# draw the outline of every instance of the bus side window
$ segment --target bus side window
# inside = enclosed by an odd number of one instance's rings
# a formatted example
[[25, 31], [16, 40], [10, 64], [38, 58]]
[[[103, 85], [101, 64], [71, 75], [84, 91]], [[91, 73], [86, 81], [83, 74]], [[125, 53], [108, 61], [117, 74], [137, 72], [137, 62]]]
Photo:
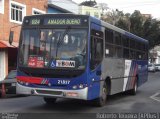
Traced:
[[129, 59], [129, 49], [128, 48], [124, 48], [123, 53], [123, 57], [127, 59]]
[[105, 32], [105, 34], [107, 37], [105, 40], [106, 43], [110, 43], [113, 44], [113, 31], [109, 29], [106, 29]]
[[121, 38], [121, 34], [117, 32], [116, 31], [114, 36], [115, 40], [115, 44], [121, 46], [122, 42]]
[[103, 57], [103, 39], [97, 38], [92, 37], [91, 42], [91, 62], [90, 67], [91, 65], [91, 70], [95, 69], [96, 66], [102, 61]]
[[123, 43], [123, 47], [124, 47], [128, 48], [130, 43], [130, 39], [123, 35], [122, 38]]
[[107, 44], [107, 42], [105, 46], [106, 51], [105, 56], [108, 57], [113, 57], [115, 53], [115, 46], [111, 44]]

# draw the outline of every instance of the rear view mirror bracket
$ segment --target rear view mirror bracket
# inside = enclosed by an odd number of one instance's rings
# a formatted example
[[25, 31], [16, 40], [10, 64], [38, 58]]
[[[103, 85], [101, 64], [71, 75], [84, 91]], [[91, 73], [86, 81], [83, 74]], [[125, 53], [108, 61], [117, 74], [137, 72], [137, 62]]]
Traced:
[[12, 28], [15, 28], [20, 26], [22, 25], [17, 25], [10, 28], [9, 40], [9, 44], [15, 47], [17, 46], [12, 45], [14, 37], [14, 31], [12, 31]]

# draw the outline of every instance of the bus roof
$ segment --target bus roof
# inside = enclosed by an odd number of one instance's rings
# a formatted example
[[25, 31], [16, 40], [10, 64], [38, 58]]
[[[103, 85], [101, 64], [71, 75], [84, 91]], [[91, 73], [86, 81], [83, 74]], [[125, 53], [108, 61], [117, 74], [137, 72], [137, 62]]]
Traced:
[[[39, 14], [35, 15], [25, 16], [24, 19], [29, 18], [35, 18], [35, 17], [39, 18], [43, 17], [43, 18], [48, 17], [58, 16], [59, 17], [72, 16], [76, 16], [80, 17], [81, 16], [87, 18], [91, 17], [87, 15], [82, 15], [69, 13], [57, 13], [59, 14], [53, 13], [52, 14], [50, 13], [47, 14]], [[46, 17], [44, 17], [44, 16], [45, 16]]]
[[79, 16], [88, 17], [89, 19], [89, 16], [87, 15], [81, 15], [69, 13], [57, 13], [59, 14], [55, 13], [46, 13], [48, 14], [43, 14], [31, 15], [23, 17], [25, 18], [25, 19], [29, 17], [29, 18], [36, 17], [42, 17], [46, 16], [49, 17], [53, 17], [50, 15], [57, 16]]

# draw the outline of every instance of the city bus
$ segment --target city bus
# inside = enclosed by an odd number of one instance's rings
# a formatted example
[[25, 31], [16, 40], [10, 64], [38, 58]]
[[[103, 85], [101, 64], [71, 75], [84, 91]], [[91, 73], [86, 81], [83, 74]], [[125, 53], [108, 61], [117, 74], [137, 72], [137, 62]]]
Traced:
[[17, 65], [17, 93], [21, 94], [38, 96], [42, 96], [47, 104], [51, 104], [56, 102], [57, 98], [66, 98], [87, 100], [98, 106], [104, 106], [106, 102], [108, 95], [112, 95], [118, 93], [127, 91], [131, 94], [135, 95], [137, 91], [137, 88], [147, 81], [148, 75], [147, 67], [148, 65], [148, 41], [144, 39], [117, 27], [90, 16], [85, 15], [65, 14], [46, 14], [42, 15], [26, 16], [23, 21], [20, 35]]

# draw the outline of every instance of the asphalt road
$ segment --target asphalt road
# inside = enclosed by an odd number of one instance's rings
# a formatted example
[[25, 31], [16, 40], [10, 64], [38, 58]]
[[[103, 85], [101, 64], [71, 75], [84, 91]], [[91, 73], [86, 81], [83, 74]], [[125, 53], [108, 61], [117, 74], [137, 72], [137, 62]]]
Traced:
[[160, 112], [160, 94], [159, 96], [160, 90], [160, 72], [155, 72], [157, 73], [149, 73], [149, 78], [148, 82], [141, 86], [138, 90], [137, 95], [133, 96], [123, 93], [117, 94], [109, 97], [107, 104], [103, 107], [96, 107], [92, 106], [89, 102], [85, 101], [78, 100], [64, 99], [59, 99], [56, 104], [52, 105], [46, 105], [42, 97], [36, 97], [32, 96], [24, 97], [10, 97], [10, 96], [6, 98], [0, 99], [0, 112], [5, 113], [63, 113], [67, 114], [78, 113], [140, 113], [140, 112], [144, 113], [156, 112]]

